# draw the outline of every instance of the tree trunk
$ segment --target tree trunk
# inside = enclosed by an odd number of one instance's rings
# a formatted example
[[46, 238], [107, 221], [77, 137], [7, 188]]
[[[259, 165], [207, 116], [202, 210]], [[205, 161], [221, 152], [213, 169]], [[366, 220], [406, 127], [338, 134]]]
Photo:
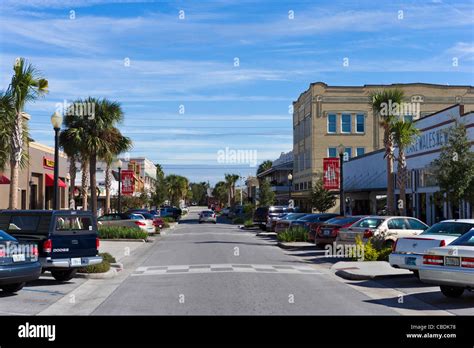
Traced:
[[75, 156], [73, 156], [69, 158], [70, 163], [69, 164], [70, 185], [69, 190], [69, 200], [74, 199], [74, 194], [76, 175], [77, 173], [76, 160]]
[[87, 160], [82, 161], [81, 171], [82, 169], [81, 188], [82, 202], [83, 210], [87, 210], [88, 208], [88, 186], [89, 188], [88, 181], [88, 168], [89, 164]]
[[106, 163], [105, 178], [105, 194], [106, 192], [105, 203], [104, 212], [105, 214], [109, 214], [110, 212], [110, 188], [111, 190], [110, 164], [108, 163]]
[[398, 167], [398, 180], [400, 192], [400, 198], [402, 206], [399, 209], [400, 215], [405, 216], [407, 211], [406, 208], [406, 179], [407, 175], [406, 164], [404, 149], [400, 147], [399, 146]]
[[16, 114], [15, 122], [15, 126], [11, 138], [11, 158], [10, 162], [11, 172], [10, 184], [9, 205], [9, 209], [17, 209], [18, 205], [18, 198], [19, 176], [19, 170], [23, 147], [23, 117], [20, 110]]
[[96, 154], [92, 154], [92, 155], [89, 162], [90, 182], [91, 192], [91, 210], [94, 217], [97, 217], [97, 193], [96, 186], [97, 188], [96, 181], [96, 161], [97, 159]]

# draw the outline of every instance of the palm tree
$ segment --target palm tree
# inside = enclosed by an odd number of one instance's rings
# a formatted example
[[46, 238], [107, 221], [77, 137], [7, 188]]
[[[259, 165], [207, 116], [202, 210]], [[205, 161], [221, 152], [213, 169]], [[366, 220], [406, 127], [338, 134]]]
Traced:
[[387, 215], [393, 214], [394, 210], [394, 193], [393, 170], [394, 148], [394, 144], [392, 130], [392, 124], [397, 117], [390, 106], [396, 104], [401, 105], [404, 97], [404, 92], [396, 87], [392, 89], [386, 89], [374, 92], [370, 94], [370, 102], [369, 104], [372, 109], [374, 114], [380, 118], [380, 124], [384, 132], [384, 143], [387, 173]]
[[182, 176], [178, 175], [171, 174], [171, 175], [166, 176], [165, 180], [168, 191], [169, 198], [173, 206], [174, 205], [178, 205], [180, 199], [182, 199], [186, 197], [189, 184], [188, 179]]
[[104, 210], [106, 214], [110, 212], [110, 200], [111, 178], [111, 165], [115, 158], [122, 153], [129, 150], [132, 146], [132, 141], [127, 137], [123, 136], [117, 128], [113, 127], [109, 132], [105, 140], [108, 141], [109, 151], [105, 153], [102, 159], [106, 162], [105, 179], [105, 190], [106, 194], [105, 205]]
[[235, 185], [240, 176], [236, 174], [225, 174], [225, 180], [227, 188], [229, 192], [228, 199], [228, 203], [233, 206], [235, 202]]
[[272, 166], [272, 161], [268, 160], [267, 160], [263, 162], [259, 165], [259, 166], [257, 170], [257, 175], [271, 168]]
[[[82, 165], [83, 176], [88, 166], [91, 191], [91, 209], [93, 214], [97, 215], [97, 191], [96, 172], [97, 160], [103, 158], [117, 150], [117, 145], [112, 139], [117, 140], [118, 134], [114, 129], [116, 125], [123, 120], [123, 112], [119, 103], [110, 101], [106, 99], [98, 99], [90, 97], [83, 101], [79, 100], [75, 102], [80, 103], [84, 103], [90, 105], [94, 105], [94, 113], [93, 118], [89, 115], [85, 117], [81, 115], [66, 115], [65, 124], [68, 128], [63, 132], [67, 132], [67, 140], [77, 147], [80, 152], [83, 159]], [[85, 187], [83, 187], [83, 192], [85, 191]]]
[[419, 130], [414, 126], [413, 122], [409, 121], [405, 121], [404, 119], [399, 119], [392, 124], [393, 139], [395, 144], [398, 148], [398, 156], [397, 181], [399, 186], [400, 192], [401, 207], [400, 212], [401, 215], [406, 215], [406, 194], [407, 168], [405, 152], [405, 149], [413, 143], [415, 136], [419, 134]]
[[11, 133], [10, 144], [10, 155], [9, 155], [11, 175], [9, 202], [9, 209], [17, 209], [18, 197], [19, 171], [22, 160], [25, 158], [24, 145], [28, 138], [23, 125], [24, 112], [24, 108], [27, 102], [35, 100], [45, 95], [48, 91], [48, 81], [41, 76], [33, 65], [27, 63], [24, 58], [17, 58], [13, 68], [14, 74], [6, 93], [12, 98], [12, 103], [14, 118], [8, 128]]
[[0, 92], [0, 171], [4, 171], [7, 163], [10, 157], [10, 147], [11, 137], [10, 126], [14, 121], [15, 116], [12, 96], [5, 92]]

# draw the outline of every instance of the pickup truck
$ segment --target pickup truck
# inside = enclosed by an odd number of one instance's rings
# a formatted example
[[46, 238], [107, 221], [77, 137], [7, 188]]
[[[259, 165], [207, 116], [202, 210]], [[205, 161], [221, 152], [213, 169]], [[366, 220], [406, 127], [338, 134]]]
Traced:
[[20, 242], [35, 243], [38, 247], [39, 258], [42, 268], [42, 272], [48, 270], [56, 280], [67, 281], [73, 278], [78, 268], [101, 263], [103, 258], [98, 255], [99, 243], [96, 218], [88, 211], [60, 210], [2, 210], [0, 214], [0, 229], [15, 237]]

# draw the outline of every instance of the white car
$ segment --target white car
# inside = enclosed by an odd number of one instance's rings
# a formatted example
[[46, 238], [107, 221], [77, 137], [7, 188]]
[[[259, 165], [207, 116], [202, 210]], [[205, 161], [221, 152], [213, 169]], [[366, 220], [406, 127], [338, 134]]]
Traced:
[[366, 243], [371, 237], [383, 235], [385, 240], [385, 245], [389, 247], [393, 246], [397, 238], [413, 236], [418, 235], [430, 227], [418, 219], [412, 217], [398, 216], [370, 216], [360, 220], [351, 226], [340, 230], [336, 242], [338, 244], [354, 244], [357, 237], [361, 238], [362, 242]]
[[97, 219], [98, 225], [109, 226], [119, 226], [133, 228], [138, 228], [148, 233], [155, 233], [156, 229], [154, 225], [152, 220], [145, 219], [143, 215], [134, 213], [121, 213], [119, 214], [107, 214], [102, 216]]
[[211, 222], [215, 224], [216, 224], [217, 220], [215, 212], [211, 210], [203, 210], [199, 215], [199, 223], [207, 222]]
[[455, 220], [446, 220], [435, 224], [417, 236], [399, 238], [395, 243], [392, 254], [389, 255], [389, 262], [392, 267], [413, 270], [417, 275], [417, 271], [423, 263], [423, 255], [429, 249], [448, 245], [458, 238], [474, 228], [474, 219], [459, 219]]
[[423, 266], [420, 267], [419, 273], [422, 282], [439, 285], [442, 293], [448, 297], [460, 297], [466, 289], [471, 291], [474, 287], [474, 229], [457, 239], [449, 245], [444, 247], [431, 248], [423, 257]]

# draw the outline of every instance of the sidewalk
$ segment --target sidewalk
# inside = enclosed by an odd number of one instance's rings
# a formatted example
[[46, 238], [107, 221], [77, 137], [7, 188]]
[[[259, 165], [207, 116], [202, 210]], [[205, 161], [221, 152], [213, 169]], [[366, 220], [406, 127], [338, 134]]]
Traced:
[[331, 268], [336, 274], [342, 278], [350, 280], [368, 280], [377, 278], [406, 276], [414, 274], [411, 271], [403, 269], [398, 269], [391, 267], [389, 263], [385, 261], [341, 261], [334, 264]]
[[100, 243], [99, 252], [106, 252], [111, 254], [116, 260], [118, 262], [125, 257], [129, 256], [141, 247], [148, 243], [141, 241], [113, 241], [101, 240]]
[[280, 248], [294, 250], [316, 250], [317, 248], [315, 244], [314, 243], [304, 242], [278, 242], [277, 244]]

